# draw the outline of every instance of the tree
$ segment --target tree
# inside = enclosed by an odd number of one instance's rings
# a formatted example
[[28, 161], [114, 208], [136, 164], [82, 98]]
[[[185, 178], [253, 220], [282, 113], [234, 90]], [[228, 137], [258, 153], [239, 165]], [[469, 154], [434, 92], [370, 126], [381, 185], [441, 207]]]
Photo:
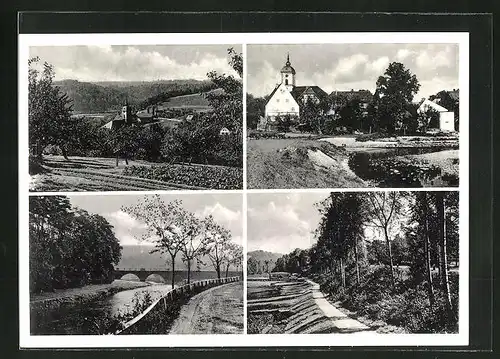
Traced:
[[235, 269], [237, 272], [241, 264], [243, 259], [243, 247], [233, 242], [229, 242], [227, 250], [228, 252], [225, 263], [225, 276], [227, 279], [229, 270], [231, 264]]
[[187, 283], [190, 283], [191, 268], [193, 261], [197, 260], [204, 252], [209, 239], [206, 232], [204, 221], [200, 221], [192, 212], [186, 212], [181, 224], [182, 231], [186, 233], [185, 239], [181, 244], [180, 250], [182, 254], [182, 260], [187, 266]]
[[441, 280], [443, 287], [445, 299], [446, 309], [447, 314], [449, 322], [455, 319], [452, 306], [448, 274], [447, 249], [446, 213], [445, 194], [444, 192], [434, 192], [437, 213], [438, 223], [438, 239], [441, 250], [440, 252], [441, 254], [440, 264], [441, 270]]
[[314, 131], [319, 134], [323, 134], [322, 133], [326, 118], [325, 114], [327, 110], [328, 106], [328, 102], [325, 100], [320, 100], [320, 102], [317, 102], [308, 98], [301, 106], [301, 113], [300, 118], [302, 123], [305, 124]]
[[41, 158], [44, 150], [48, 145], [60, 145], [64, 156], [67, 160], [66, 148], [65, 147], [71, 134], [71, 128], [69, 121], [72, 111], [71, 101], [66, 94], [61, 92], [60, 88], [53, 84], [53, 80], [55, 75], [53, 66], [45, 62], [41, 73], [34, 67], [41, 60], [37, 57], [28, 59], [29, 72], [28, 77], [28, 111], [29, 133], [29, 142], [31, 150], [37, 157]]
[[373, 99], [373, 103], [370, 107], [370, 116], [374, 118], [376, 124], [378, 129], [387, 131], [392, 134], [399, 125], [402, 129], [408, 127], [408, 122], [412, 119], [409, 107], [414, 95], [418, 92], [420, 85], [417, 79], [402, 63], [392, 62], [385, 71], [383, 75], [379, 77], [376, 83], [376, 90]]
[[246, 115], [247, 123], [247, 129], [256, 129], [260, 118], [260, 116], [264, 116], [265, 112], [265, 107], [267, 99], [263, 97], [255, 97], [248, 93], [247, 92], [246, 98], [247, 96], [246, 108], [247, 106], [247, 117]]
[[386, 244], [391, 276], [392, 287], [395, 288], [395, 279], [394, 270], [393, 255], [391, 246], [392, 236], [391, 231], [396, 228], [402, 209], [402, 202], [403, 197], [400, 192], [393, 191], [391, 192], [372, 192], [366, 194], [367, 203], [368, 219], [367, 224], [381, 231], [384, 237]]
[[122, 207], [122, 210], [145, 224], [146, 230], [142, 236], [142, 240], [152, 241], [155, 247], [150, 253], [158, 252], [162, 254], [168, 254], [170, 258], [172, 275], [171, 280], [172, 290], [175, 286], [175, 260], [178, 254], [182, 249], [186, 240], [191, 234], [191, 228], [185, 225], [185, 219], [188, 213], [182, 206], [182, 201], [176, 200], [166, 203], [157, 195], [151, 196], [146, 196], [135, 205]]
[[216, 272], [219, 279], [221, 278], [221, 269], [223, 264], [227, 261], [230, 256], [231, 240], [231, 235], [230, 231], [218, 224], [213, 220], [213, 217], [209, 216], [206, 224], [207, 228], [207, 234], [209, 238], [205, 252], [208, 256]]
[[359, 129], [362, 127], [362, 123], [361, 123], [363, 115], [362, 113], [360, 101], [359, 99], [354, 99], [350, 101], [347, 101], [345, 105], [340, 108], [339, 113], [340, 120], [339, 121], [339, 125], [344, 126], [352, 130], [355, 129]]

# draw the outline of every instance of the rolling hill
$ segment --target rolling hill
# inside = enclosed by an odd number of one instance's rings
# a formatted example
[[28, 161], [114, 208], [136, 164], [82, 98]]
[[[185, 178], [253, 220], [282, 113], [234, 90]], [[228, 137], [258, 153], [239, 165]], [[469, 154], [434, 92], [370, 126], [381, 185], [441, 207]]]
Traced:
[[118, 111], [126, 101], [133, 105], [140, 105], [146, 102], [155, 102], [154, 99], [159, 98], [163, 99], [176, 96], [197, 94], [208, 91], [213, 90], [213, 85], [210, 81], [187, 80], [173, 80], [149, 82], [100, 82], [94, 83], [75, 80], [62, 80], [55, 82], [55, 85], [60, 87], [63, 92], [67, 93], [69, 98], [73, 100], [73, 109], [75, 114], [82, 113], [98, 113], [114, 111]]
[[271, 252], [269, 252], [261, 250], [254, 250], [256, 251], [251, 251], [247, 253], [247, 260], [251, 258], [252, 258], [261, 263], [262, 267], [263, 266], [265, 261], [269, 261], [269, 267], [271, 271], [274, 267], [277, 260], [279, 258], [283, 256], [283, 254]]
[[[150, 250], [154, 248], [152, 246], [138, 245], [124, 245], [122, 248], [122, 256], [120, 261], [116, 267], [120, 269], [131, 269], [129, 268], [139, 269], [143, 268], [148, 269], [160, 269], [171, 270], [171, 265], [169, 256], [158, 253], [149, 254]], [[215, 271], [208, 257], [206, 258], [201, 258], [203, 263], [199, 263], [199, 271]], [[186, 264], [181, 259], [181, 253], [179, 253], [176, 258], [175, 263], [175, 268], [180, 271], [187, 270]], [[193, 264], [193, 270], [198, 270], [197, 264]], [[231, 265], [230, 270], [234, 269]]]

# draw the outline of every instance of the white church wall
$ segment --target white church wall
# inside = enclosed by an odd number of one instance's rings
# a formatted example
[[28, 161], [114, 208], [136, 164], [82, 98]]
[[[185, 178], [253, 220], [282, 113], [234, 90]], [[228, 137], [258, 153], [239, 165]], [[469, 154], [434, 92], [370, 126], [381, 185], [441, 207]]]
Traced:
[[272, 117], [284, 115], [288, 114], [294, 116], [299, 116], [299, 107], [295, 100], [289, 91], [285, 87], [282, 83], [265, 106], [265, 113], [266, 117]]

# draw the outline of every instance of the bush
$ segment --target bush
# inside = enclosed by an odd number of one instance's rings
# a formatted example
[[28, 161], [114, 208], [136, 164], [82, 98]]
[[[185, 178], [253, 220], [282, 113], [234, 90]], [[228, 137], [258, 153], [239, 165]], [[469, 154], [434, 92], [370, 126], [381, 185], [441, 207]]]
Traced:
[[243, 172], [241, 168], [216, 166], [188, 165], [179, 165], [140, 166], [131, 166], [125, 168], [123, 174], [127, 175], [173, 183], [183, 184], [213, 189], [241, 189], [243, 181], [242, 174]]
[[375, 133], [365, 134], [361, 134], [357, 136], [356, 137], [356, 141], [361, 142], [371, 141], [383, 138], [386, 138], [388, 135], [386, 133], [382, 132], [373, 132]]
[[247, 133], [248, 138], [253, 139], [281, 139], [285, 138], [285, 133], [281, 133], [277, 131], [248, 131], [248, 135]]

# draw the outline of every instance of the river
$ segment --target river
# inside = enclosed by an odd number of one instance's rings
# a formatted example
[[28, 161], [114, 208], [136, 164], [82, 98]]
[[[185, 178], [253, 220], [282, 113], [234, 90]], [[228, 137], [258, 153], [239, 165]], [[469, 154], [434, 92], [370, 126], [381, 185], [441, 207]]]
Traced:
[[[122, 314], [128, 314], [134, 305], [134, 299], [138, 297], [143, 298], [146, 293], [150, 293], [152, 301], [171, 291], [171, 284], [158, 283], [160, 284], [151, 283], [149, 286], [122, 291], [100, 300], [89, 303], [77, 304], [69, 306], [62, 306], [56, 309], [40, 313], [31, 313], [31, 332], [33, 335], [90, 334], [104, 334], [112, 325], [113, 317]], [[215, 278], [217, 277], [216, 272], [202, 271], [192, 273], [192, 281]], [[177, 286], [184, 284], [184, 277], [180, 275], [175, 284]], [[229, 272], [228, 276], [241, 275], [241, 273]]]

